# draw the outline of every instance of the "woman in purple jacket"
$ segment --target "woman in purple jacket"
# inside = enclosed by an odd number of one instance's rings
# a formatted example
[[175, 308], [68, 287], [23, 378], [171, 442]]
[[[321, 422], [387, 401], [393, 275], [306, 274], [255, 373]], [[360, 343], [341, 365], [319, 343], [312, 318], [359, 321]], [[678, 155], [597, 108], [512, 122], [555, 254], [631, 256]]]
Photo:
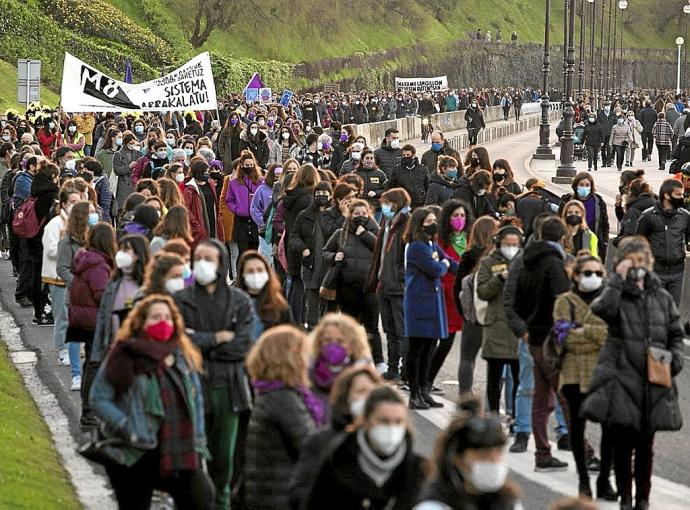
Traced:
[[233, 240], [238, 244], [239, 255], [248, 250], [258, 248], [258, 229], [250, 213], [250, 206], [259, 186], [263, 182], [259, 165], [250, 151], [243, 151], [240, 157], [240, 162], [231, 181], [226, 196], [226, 204], [235, 217], [233, 232]]

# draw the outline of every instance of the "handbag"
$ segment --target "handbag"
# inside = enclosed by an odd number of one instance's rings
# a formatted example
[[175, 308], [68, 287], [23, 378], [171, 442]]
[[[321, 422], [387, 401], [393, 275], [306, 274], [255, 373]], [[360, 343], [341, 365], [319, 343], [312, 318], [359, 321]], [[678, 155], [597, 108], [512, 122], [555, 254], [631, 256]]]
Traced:
[[105, 437], [100, 427], [93, 431], [88, 440], [77, 449], [77, 453], [89, 460], [98, 464], [105, 465], [119, 465], [121, 466], [125, 464], [125, 456], [122, 447], [126, 446], [125, 440], [120, 437]]
[[[335, 301], [337, 294], [337, 284], [344, 265], [344, 261], [336, 261], [326, 272], [319, 288], [319, 296], [323, 299], [329, 301]], [[347, 241], [349, 223], [346, 223], [341, 230], [338, 242], [338, 251], [341, 251]]]
[[670, 161], [669, 168], [669, 174], [675, 174], [679, 172], [678, 163], [677, 159], [674, 159]]
[[672, 388], [671, 364], [673, 356], [671, 351], [659, 347], [649, 346], [647, 349], [647, 373], [649, 383], [668, 388]]

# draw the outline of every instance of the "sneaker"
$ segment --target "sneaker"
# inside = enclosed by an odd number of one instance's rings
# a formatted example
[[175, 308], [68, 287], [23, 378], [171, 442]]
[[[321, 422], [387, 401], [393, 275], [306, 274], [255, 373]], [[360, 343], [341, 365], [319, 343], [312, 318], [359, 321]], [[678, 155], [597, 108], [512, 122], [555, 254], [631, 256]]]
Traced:
[[81, 375], [77, 375], [79, 376], [73, 376], [71, 382], [70, 390], [73, 391], [79, 391], [81, 390], [82, 380]]
[[434, 385], [432, 385], [429, 393], [433, 395], [443, 395], [446, 393], [442, 389]]
[[526, 452], [529, 439], [529, 433], [517, 433], [515, 436], [515, 440], [513, 444], [509, 449], [510, 453], [522, 453]]
[[58, 357], [59, 363], [60, 365], [65, 366], [70, 366], [69, 354], [67, 349], [66, 349], [59, 351]]
[[569, 434], [564, 434], [558, 439], [557, 444], [558, 450], [565, 451], [572, 451], [571, 443], [570, 439]]
[[32, 321], [32, 324], [38, 326], [42, 327], [53, 326], [54, 324], [52, 317], [48, 317], [44, 315], [37, 319], [35, 317]]
[[541, 472], [562, 471], [567, 470], [568, 464], [569, 463], [561, 461], [553, 456], [550, 456], [543, 459], [536, 461], [535, 468], [535, 472]]
[[586, 459], [587, 470], [591, 472], [598, 472], [600, 469], [600, 459], [598, 458], [594, 455], [593, 455]]
[[381, 362], [381, 363], [376, 364], [376, 369], [379, 374], [380, 376], [388, 371], [388, 366], [385, 362]]

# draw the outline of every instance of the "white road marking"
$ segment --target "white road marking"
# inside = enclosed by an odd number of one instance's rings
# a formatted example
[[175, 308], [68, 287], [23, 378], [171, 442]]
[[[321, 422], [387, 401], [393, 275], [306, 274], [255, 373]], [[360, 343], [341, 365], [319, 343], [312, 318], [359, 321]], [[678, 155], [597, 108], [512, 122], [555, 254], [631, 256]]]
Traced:
[[[529, 480], [545, 487], [554, 492], [567, 496], [577, 496], [577, 488], [578, 480], [574, 460], [570, 452], [557, 452], [556, 444], [552, 443], [552, 448], [556, 457], [568, 463], [568, 471], [540, 473], [534, 471], [534, 455], [535, 449], [533, 440], [531, 436], [527, 452], [519, 454], [506, 453], [506, 459], [509, 467], [512, 471]], [[651, 509], [676, 510], [685, 510], [689, 507], [690, 495], [690, 488], [685, 486], [653, 475], [652, 479], [651, 504]], [[417, 411], [418, 415], [425, 419], [440, 429], [445, 428], [449, 422], [455, 407], [454, 402], [434, 395], [434, 399], [444, 404], [444, 408], [433, 409], [426, 411]], [[596, 500], [597, 507], [602, 510], [619, 508], [618, 503], [605, 502]], [[590, 476], [592, 491], [596, 489], [596, 472]], [[615, 487], [613, 472], [610, 476]]]

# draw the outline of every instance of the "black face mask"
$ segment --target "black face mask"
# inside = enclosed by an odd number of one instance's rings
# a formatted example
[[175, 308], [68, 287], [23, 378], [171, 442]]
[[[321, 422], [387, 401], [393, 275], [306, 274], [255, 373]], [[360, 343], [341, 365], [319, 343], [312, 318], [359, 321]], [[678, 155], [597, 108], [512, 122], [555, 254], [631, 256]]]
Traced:
[[498, 183], [503, 182], [506, 178], [506, 174], [493, 174], [493, 180]]
[[684, 203], [684, 198], [678, 198], [671, 196], [669, 196], [669, 200], [673, 208], [677, 209], [683, 207]]
[[433, 237], [438, 231], [438, 227], [437, 223], [431, 223], [433, 224], [423, 226], [422, 229], [426, 235], [427, 234], [429, 237]]
[[415, 159], [417, 158], [402, 158], [401, 161], [401, 166], [405, 168], [410, 168], [414, 166], [415, 164]]
[[579, 216], [575, 214], [571, 214], [566, 217], [566, 223], [571, 226], [576, 226], [581, 224], [582, 222], [582, 217]]
[[330, 205], [330, 196], [319, 195], [314, 197], [314, 201], [316, 205], [320, 207], [324, 207]]
[[360, 216], [352, 218], [352, 223], [357, 227], [361, 226], [363, 227], [367, 224], [368, 220], [368, 218], [363, 216]]
[[471, 165], [474, 166], [478, 166], [480, 164], [480, 160], [477, 158], [472, 158], [470, 161]]
[[193, 174], [193, 179], [194, 177], [195, 181], [204, 182], [208, 181], [209, 177], [209, 175], [205, 173], [197, 173]]
[[222, 173], [218, 171], [215, 171], [210, 173], [210, 178], [216, 181], [218, 181], [222, 180], [223, 176], [223, 174]]

